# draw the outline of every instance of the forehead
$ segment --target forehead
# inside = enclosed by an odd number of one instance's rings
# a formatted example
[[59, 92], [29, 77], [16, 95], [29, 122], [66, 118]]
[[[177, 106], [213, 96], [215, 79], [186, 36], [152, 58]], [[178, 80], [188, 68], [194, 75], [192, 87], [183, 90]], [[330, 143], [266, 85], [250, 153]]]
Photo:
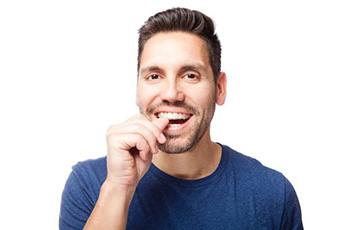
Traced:
[[161, 68], [180, 68], [181, 66], [192, 65], [194, 64], [204, 66], [209, 66], [209, 59], [207, 46], [204, 40], [198, 36], [190, 33], [184, 32], [160, 32], [151, 37], [145, 44], [140, 60], [140, 69], [148, 68], [146, 67], [151, 66], [157, 66]]

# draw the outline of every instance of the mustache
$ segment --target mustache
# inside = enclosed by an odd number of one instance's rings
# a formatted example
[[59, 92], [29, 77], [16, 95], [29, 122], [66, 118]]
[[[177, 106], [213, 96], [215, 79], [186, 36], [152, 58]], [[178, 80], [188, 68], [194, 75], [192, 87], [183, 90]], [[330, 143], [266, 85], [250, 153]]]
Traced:
[[180, 101], [177, 101], [172, 103], [168, 102], [162, 102], [155, 105], [153, 105], [147, 108], [145, 111], [148, 114], [153, 114], [156, 110], [158, 108], [162, 106], [170, 106], [180, 108], [182, 108], [186, 110], [195, 115], [197, 115], [199, 114], [198, 110], [194, 107], [184, 102]]

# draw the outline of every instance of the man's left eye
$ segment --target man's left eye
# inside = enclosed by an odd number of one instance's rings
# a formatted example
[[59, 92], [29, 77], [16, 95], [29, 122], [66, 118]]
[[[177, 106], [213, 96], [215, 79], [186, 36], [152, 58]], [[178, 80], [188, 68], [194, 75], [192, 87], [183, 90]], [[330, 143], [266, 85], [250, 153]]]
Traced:
[[186, 78], [190, 80], [193, 80], [198, 79], [197, 75], [190, 73], [185, 75], [184, 74], [184, 78]]

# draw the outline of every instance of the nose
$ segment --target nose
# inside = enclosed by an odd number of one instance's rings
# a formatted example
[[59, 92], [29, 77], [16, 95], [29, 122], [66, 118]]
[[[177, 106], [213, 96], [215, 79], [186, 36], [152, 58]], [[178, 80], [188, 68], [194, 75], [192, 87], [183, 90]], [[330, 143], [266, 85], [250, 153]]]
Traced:
[[179, 101], [183, 101], [185, 99], [185, 95], [176, 81], [177, 80], [172, 80], [168, 79], [164, 85], [164, 86], [161, 93], [161, 99], [170, 103], [174, 103]]

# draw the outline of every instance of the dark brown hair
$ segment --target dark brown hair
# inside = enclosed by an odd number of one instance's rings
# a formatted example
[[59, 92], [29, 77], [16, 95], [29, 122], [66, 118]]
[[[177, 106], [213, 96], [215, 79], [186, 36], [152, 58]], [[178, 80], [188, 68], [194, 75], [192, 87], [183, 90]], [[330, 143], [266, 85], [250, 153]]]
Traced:
[[162, 32], [180, 31], [187, 32], [194, 34], [198, 36], [206, 42], [208, 49], [209, 59], [210, 63], [214, 76], [214, 80], [216, 81], [219, 75], [221, 66], [221, 47], [219, 39], [215, 32], [215, 27], [213, 22], [211, 18], [202, 13], [198, 11], [184, 8], [173, 8], [158, 13], [150, 17], [139, 30], [138, 51], [138, 63], [137, 65], [138, 71], [140, 66], [140, 57], [143, 50], [145, 44], [151, 37], [157, 33]]

